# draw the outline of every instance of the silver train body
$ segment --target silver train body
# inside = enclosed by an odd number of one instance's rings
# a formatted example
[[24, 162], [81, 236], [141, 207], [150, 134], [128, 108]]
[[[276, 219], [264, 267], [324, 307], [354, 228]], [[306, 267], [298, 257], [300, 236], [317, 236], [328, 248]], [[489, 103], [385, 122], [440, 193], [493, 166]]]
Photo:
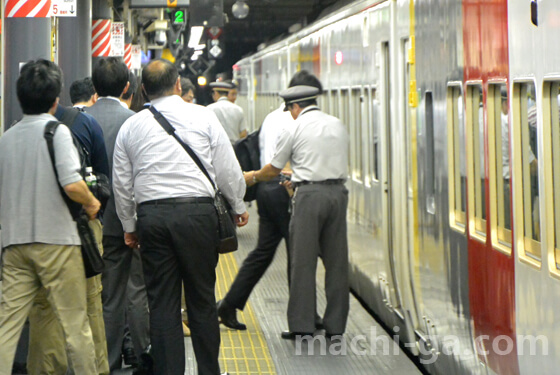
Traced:
[[[560, 2], [548, 0], [535, 2], [512, 0], [444, 0], [422, 1], [400, 0], [376, 1], [358, 1], [237, 63], [233, 74], [241, 84], [238, 102], [244, 109], [251, 128], [257, 129], [266, 115], [280, 105], [277, 93], [286, 88], [293, 73], [305, 69], [317, 75], [326, 90], [318, 103], [324, 111], [340, 118], [347, 126], [351, 138], [349, 188], [351, 288], [432, 374], [554, 374], [560, 366], [560, 283], [557, 254], [560, 216], [560, 183], [556, 185], [556, 172], [560, 172], [560, 136], [558, 114], [558, 84], [560, 77], [560, 54], [554, 41], [560, 40]], [[491, 172], [495, 156], [495, 91], [497, 86], [509, 96], [509, 134], [511, 177], [512, 228], [509, 245], [495, 245], [495, 194], [482, 189], [483, 228], [477, 232], [477, 180], [489, 191], [500, 174]], [[536, 137], [532, 147], [539, 167], [532, 188], [524, 183], [524, 132], [522, 110], [527, 85], [532, 83]], [[526, 210], [523, 205], [530, 198], [539, 233], [535, 246], [528, 250]], [[480, 139], [472, 135], [473, 123], [480, 127]]]

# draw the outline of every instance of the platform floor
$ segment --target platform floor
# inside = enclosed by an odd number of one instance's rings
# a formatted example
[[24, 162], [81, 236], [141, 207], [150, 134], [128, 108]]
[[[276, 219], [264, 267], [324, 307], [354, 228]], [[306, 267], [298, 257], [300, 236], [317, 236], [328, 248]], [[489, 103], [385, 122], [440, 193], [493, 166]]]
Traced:
[[[230, 375], [261, 374], [287, 375], [304, 374], [308, 375], [375, 374], [409, 375], [421, 373], [410, 360], [352, 295], [350, 302], [350, 312], [347, 329], [343, 343], [335, 341], [330, 343], [320, 334], [316, 335], [316, 340], [312, 343], [302, 342], [300, 346], [295, 342], [281, 339], [280, 333], [287, 328], [286, 309], [288, 300], [287, 269], [286, 251], [283, 243], [278, 250], [274, 261], [253, 292], [244, 311], [238, 313], [238, 319], [248, 325], [247, 331], [237, 331], [221, 326], [222, 342], [220, 359], [222, 371], [228, 371]], [[238, 267], [257, 241], [258, 217], [255, 206], [249, 208], [250, 216], [250, 223], [238, 231], [240, 246], [239, 250], [233, 254], [221, 255], [217, 271], [218, 281], [216, 289], [217, 300], [221, 298], [227, 291], [236, 274]], [[326, 302], [323, 290], [324, 270], [320, 263], [317, 274], [318, 286], [317, 298], [318, 310], [320, 314], [324, 311]], [[185, 337], [187, 365], [185, 374], [196, 375], [196, 365], [190, 339]]]

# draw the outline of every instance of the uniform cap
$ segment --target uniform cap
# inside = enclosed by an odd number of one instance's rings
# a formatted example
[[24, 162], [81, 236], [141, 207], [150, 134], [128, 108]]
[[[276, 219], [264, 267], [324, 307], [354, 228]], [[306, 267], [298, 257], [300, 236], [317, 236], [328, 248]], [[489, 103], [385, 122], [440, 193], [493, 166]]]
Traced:
[[319, 96], [320, 92], [318, 88], [312, 86], [298, 85], [287, 89], [280, 92], [279, 96], [283, 98], [285, 102], [286, 106], [283, 111], [287, 111], [287, 105], [289, 104], [315, 99]]
[[218, 82], [213, 82], [209, 84], [210, 88], [211, 88], [218, 91], [228, 91], [236, 87], [232, 84], [233, 83], [222, 81]]

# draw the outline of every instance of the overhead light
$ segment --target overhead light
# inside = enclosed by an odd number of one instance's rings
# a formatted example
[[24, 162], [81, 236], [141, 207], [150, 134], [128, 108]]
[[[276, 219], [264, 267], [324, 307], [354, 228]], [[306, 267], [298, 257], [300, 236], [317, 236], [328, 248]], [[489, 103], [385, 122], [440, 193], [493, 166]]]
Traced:
[[238, 0], [233, 4], [232, 9], [232, 13], [234, 17], [238, 19], [242, 19], [246, 18], [249, 12], [249, 7], [245, 2], [241, 0]]
[[196, 61], [200, 55], [192, 55], [191, 57], [191, 61]]
[[192, 26], [190, 32], [190, 37], [188, 43], [188, 47], [190, 48], [194, 48], [199, 45], [200, 40], [202, 36], [204, 28], [203, 26]]
[[199, 86], [205, 86], [207, 84], [207, 80], [205, 76], [199, 76], [197, 80]]
[[205, 44], [200, 44], [194, 47], [194, 48], [196, 51], [201, 50], [202, 50], [207, 47], [206, 46]]
[[203, 51], [201, 50], [198, 50], [194, 51], [193, 55], [200, 56], [198, 55], [202, 55]]

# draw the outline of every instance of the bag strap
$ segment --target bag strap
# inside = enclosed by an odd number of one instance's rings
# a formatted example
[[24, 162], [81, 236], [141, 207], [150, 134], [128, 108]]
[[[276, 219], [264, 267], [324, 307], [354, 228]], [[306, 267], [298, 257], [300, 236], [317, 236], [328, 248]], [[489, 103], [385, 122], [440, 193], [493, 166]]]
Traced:
[[62, 117], [61, 115], [60, 121], [66, 125], [70, 128], [74, 127], [74, 123], [80, 112], [80, 111], [75, 108], [69, 107], [64, 107], [64, 111]]
[[165, 131], [170, 135], [174, 137], [190, 156], [204, 174], [208, 179], [215, 190], [217, 190], [216, 186], [214, 182], [206, 169], [194, 151], [186, 143], [182, 141], [176, 133], [176, 130], [160, 112], [152, 106], [149, 107], [149, 109], [153, 114], [155, 118]]
[[56, 167], [55, 155], [54, 148], [54, 135], [58, 126], [62, 124], [61, 122], [57, 121], [49, 121], [46, 125], [44, 131], [44, 137], [46, 140], [49, 153], [52, 165], [56, 180], [62, 196], [74, 220], [76, 220], [78, 214], [76, 211], [77, 208], [72, 200], [68, 196], [65, 192], [59, 181], [58, 174]]

